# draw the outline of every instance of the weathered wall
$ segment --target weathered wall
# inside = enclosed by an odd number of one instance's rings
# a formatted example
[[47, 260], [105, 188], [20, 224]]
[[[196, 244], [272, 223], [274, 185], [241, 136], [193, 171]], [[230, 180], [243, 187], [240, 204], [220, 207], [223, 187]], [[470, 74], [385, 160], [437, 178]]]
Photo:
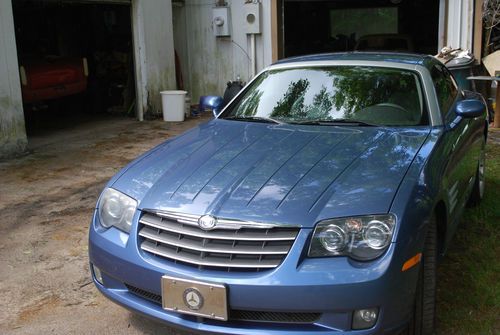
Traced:
[[459, 48], [472, 50], [473, 42], [473, 22], [474, 0], [448, 0], [447, 5], [447, 20], [444, 21], [447, 23], [446, 32], [447, 32], [445, 45], [454, 48]]
[[24, 151], [27, 145], [27, 140], [25, 128], [20, 82], [18, 70], [18, 65], [12, 7], [11, 1], [0, 1], [0, 159]]
[[154, 113], [161, 113], [161, 98], [159, 92], [163, 90], [169, 90], [176, 89], [175, 80], [175, 67], [171, 0], [133, 0], [132, 5], [132, 12], [135, 58], [136, 72], [137, 102], [138, 114], [140, 119], [141, 114]]
[[184, 88], [189, 87], [190, 81], [189, 74], [189, 54], [187, 48], [187, 28], [186, 12], [183, 5], [176, 5], [174, 1], [172, 9], [173, 11], [173, 20], [174, 42], [175, 49], [177, 53], [180, 60], [182, 76], [184, 84]]
[[[185, 83], [194, 103], [198, 100], [200, 95], [223, 95], [227, 81], [234, 80], [238, 76], [247, 83], [251, 77], [251, 65], [250, 38], [244, 30], [244, 0], [226, 0], [230, 8], [231, 20], [231, 37], [214, 37], [212, 22], [212, 10], [215, 0], [186, 0], [183, 7], [174, 8], [174, 15], [175, 47], [180, 57]], [[272, 56], [271, 41], [271, 1], [265, 1], [261, 2], [261, 14], [262, 34], [256, 35], [256, 54], [257, 72], [271, 63]]]

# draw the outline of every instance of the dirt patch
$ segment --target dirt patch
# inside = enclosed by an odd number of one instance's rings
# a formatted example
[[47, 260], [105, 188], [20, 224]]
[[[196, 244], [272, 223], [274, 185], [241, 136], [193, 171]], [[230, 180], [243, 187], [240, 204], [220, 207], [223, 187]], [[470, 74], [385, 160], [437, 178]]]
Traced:
[[88, 228], [98, 195], [110, 177], [131, 160], [172, 136], [177, 135], [207, 119], [198, 119], [176, 124], [168, 124], [161, 121], [136, 122], [130, 119], [115, 119], [91, 123], [43, 137], [30, 139], [30, 154], [13, 160], [0, 162], [0, 208], [2, 215], [0, 222], [0, 295], [2, 299], [0, 306], [0, 334], [38, 334], [45, 333], [68, 334], [96, 333], [107, 334], [178, 334], [169, 328], [133, 314], [109, 301], [98, 292], [90, 280], [88, 260]]
[[59, 305], [61, 304], [60, 299], [56, 296], [50, 295], [22, 308], [18, 316], [17, 322], [22, 323], [29, 322], [38, 317], [42, 314], [49, 312]]

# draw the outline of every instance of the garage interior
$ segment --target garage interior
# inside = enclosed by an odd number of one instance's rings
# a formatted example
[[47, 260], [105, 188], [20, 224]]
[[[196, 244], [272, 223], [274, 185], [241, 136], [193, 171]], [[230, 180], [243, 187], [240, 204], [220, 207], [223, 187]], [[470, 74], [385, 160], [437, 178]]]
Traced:
[[29, 81], [36, 75], [29, 72], [30, 64], [45, 64], [45, 78], [37, 83], [39, 88], [54, 82], [51, 78], [68, 76], [68, 69], [61, 68], [60, 61], [69, 60], [82, 65], [85, 59], [86, 83], [83, 90], [75, 94], [61, 93], [67, 88], [64, 83], [50, 89], [51, 91], [40, 99], [29, 98], [23, 86], [23, 104], [28, 137], [46, 134], [62, 129], [70, 129], [76, 125], [91, 121], [128, 116], [134, 116], [135, 88], [132, 29], [131, 24], [131, 4], [89, 1], [56, 0], [13, 0], [13, 7], [16, 41], [22, 85]]
[[356, 49], [356, 45], [361, 36], [376, 34], [394, 34], [403, 35], [411, 40], [413, 46], [410, 51], [428, 54], [436, 54], [438, 50], [439, 10], [439, 1], [433, 0], [344, 0], [320, 1], [284, 0], [282, 8], [283, 26], [283, 48], [285, 57], [295, 56], [316, 53], [352, 51]]

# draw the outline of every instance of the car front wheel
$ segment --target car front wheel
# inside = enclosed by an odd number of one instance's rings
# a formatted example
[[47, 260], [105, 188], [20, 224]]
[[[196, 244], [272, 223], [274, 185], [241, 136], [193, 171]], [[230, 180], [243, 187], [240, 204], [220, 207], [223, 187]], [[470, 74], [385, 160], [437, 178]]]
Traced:
[[437, 226], [435, 216], [433, 216], [430, 222], [422, 255], [420, 267], [412, 319], [409, 326], [409, 335], [428, 335], [433, 333], [435, 324], [436, 275], [437, 257]]
[[482, 199], [484, 195], [485, 183], [485, 144], [483, 144], [482, 150], [479, 159], [473, 189], [468, 202], [468, 206], [474, 206], [479, 204]]

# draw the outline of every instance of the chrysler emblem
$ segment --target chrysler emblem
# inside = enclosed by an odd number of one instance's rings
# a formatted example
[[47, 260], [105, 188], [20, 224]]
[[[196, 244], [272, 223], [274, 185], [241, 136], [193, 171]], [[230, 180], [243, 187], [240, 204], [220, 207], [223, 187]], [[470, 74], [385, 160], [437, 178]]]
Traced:
[[206, 230], [210, 230], [214, 229], [217, 223], [217, 219], [213, 216], [209, 215], [205, 215], [201, 217], [200, 217], [198, 221], [198, 225], [201, 229]]
[[202, 308], [204, 301], [203, 297], [199, 291], [197, 289], [193, 288], [189, 288], [184, 291], [183, 297], [184, 301], [184, 302], [187, 307], [192, 310], [198, 310]]

